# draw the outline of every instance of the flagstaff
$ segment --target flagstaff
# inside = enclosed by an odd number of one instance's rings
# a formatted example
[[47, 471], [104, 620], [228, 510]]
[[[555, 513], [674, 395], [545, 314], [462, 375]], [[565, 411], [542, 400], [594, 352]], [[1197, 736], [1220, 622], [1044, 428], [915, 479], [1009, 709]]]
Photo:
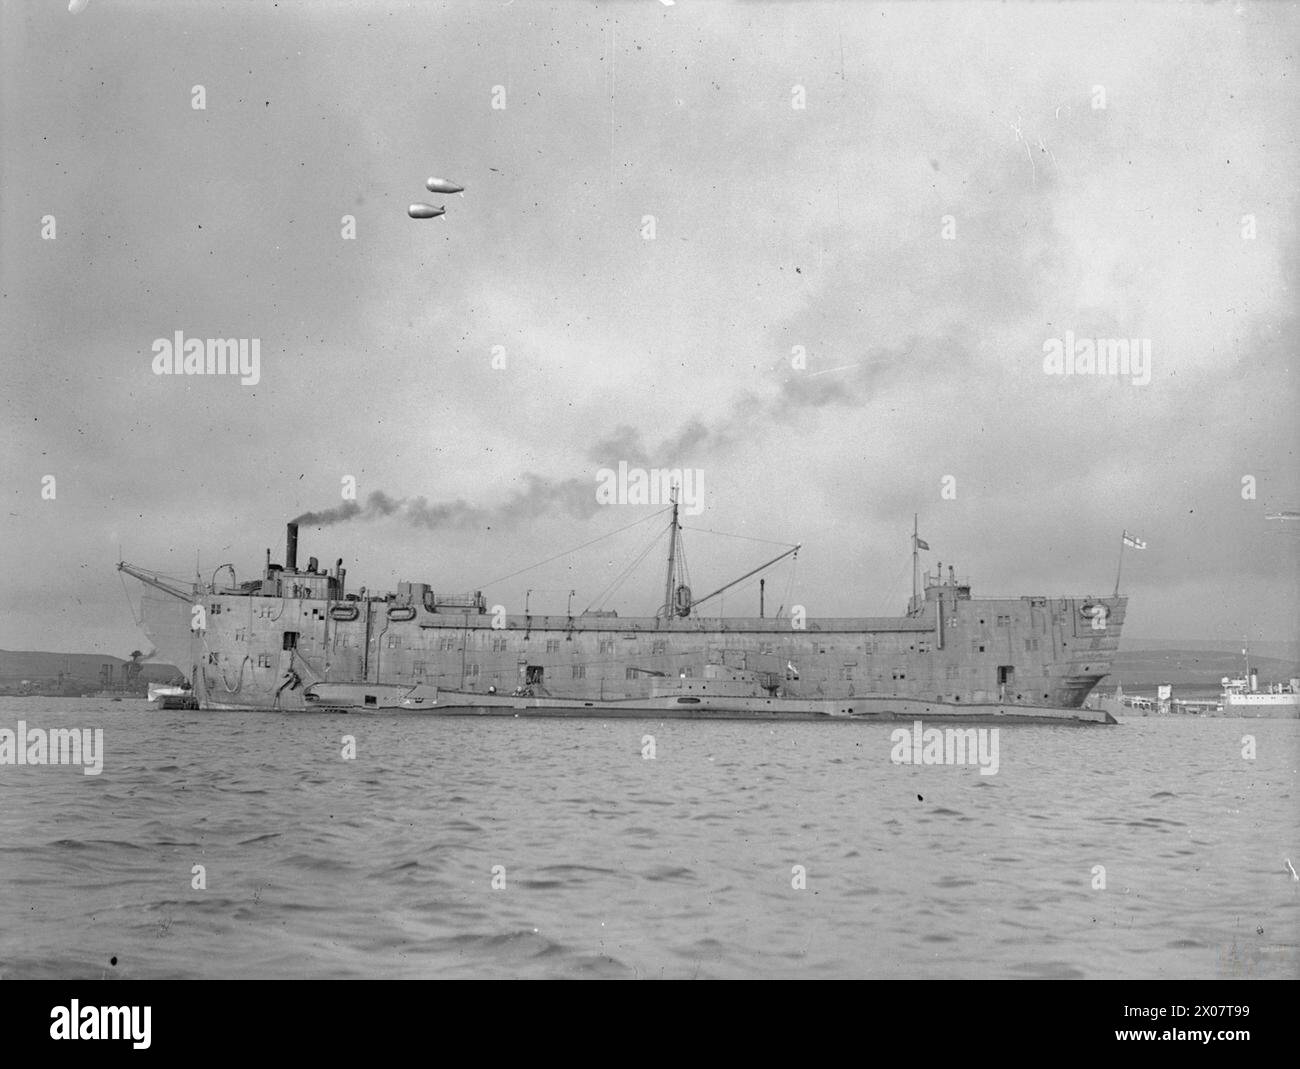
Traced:
[[1120, 581], [1125, 546], [1140, 550], [1147, 549], [1147, 543], [1136, 536], [1130, 536], [1125, 528], [1122, 533], [1114, 596], [1119, 598]]
[[913, 573], [912, 605], [915, 610], [918, 596], [919, 574], [918, 527], [918, 517], [914, 512], [914, 526], [912, 538]]
[[913, 577], [913, 587], [912, 600], [909, 605], [909, 615], [919, 610], [920, 603], [919, 588], [919, 551], [923, 549], [928, 551], [930, 547], [927, 543], [919, 538], [917, 514], [914, 513], [914, 525], [912, 537]]
[[1123, 558], [1125, 545], [1127, 540], [1127, 533], [1125, 529], [1122, 534], [1114, 593], [1114, 597], [1118, 598], [1119, 594]]

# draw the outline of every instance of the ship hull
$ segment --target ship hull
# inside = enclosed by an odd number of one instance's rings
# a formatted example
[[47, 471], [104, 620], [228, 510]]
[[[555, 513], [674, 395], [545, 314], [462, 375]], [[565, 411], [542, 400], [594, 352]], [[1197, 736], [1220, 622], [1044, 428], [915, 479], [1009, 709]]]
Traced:
[[[304, 711], [328, 705], [310, 697], [320, 685], [431, 689], [443, 697], [430, 711], [450, 715], [613, 716], [675, 716], [760, 719], [953, 719], [996, 722], [1114, 723], [1112, 716], [1080, 707], [1109, 670], [1126, 609], [1124, 597], [964, 599], [948, 588], [934, 586], [908, 616], [845, 619], [809, 618], [797, 628], [790, 618], [651, 618], [524, 616], [430, 610], [417, 599], [333, 599], [206, 591], [187, 599], [149, 593], [142, 605], [144, 630], [164, 654], [187, 673], [202, 709]], [[748, 693], [708, 694], [706, 700], [678, 701], [665, 687], [700, 688], [722, 676], [745, 681]], [[203, 627], [191, 631], [195, 605], [203, 606]]]
[[859, 720], [885, 722], [920, 720], [971, 723], [1115, 724], [1116, 720], [1102, 711], [998, 704], [966, 705], [887, 696], [869, 696], [837, 701], [798, 699], [739, 694], [713, 694], [699, 690], [614, 700], [577, 700], [565, 697], [463, 693], [422, 686], [369, 686], [362, 684], [314, 684], [305, 694], [309, 707], [320, 711], [358, 713], [406, 713], [447, 716], [559, 717], [784, 720]]
[[1140, 707], [1130, 706], [1112, 697], [1105, 697], [1092, 703], [1097, 709], [1118, 718], [1119, 722], [1129, 719], [1147, 717], [1196, 716], [1207, 718], [1241, 718], [1300, 719], [1300, 706], [1293, 695], [1277, 696], [1261, 696], [1271, 700], [1262, 701], [1243, 701], [1238, 697], [1227, 697], [1217, 706], [1210, 703], [1171, 701], [1163, 711], [1159, 705]]
[[1300, 696], [1292, 694], [1277, 695], [1269, 694], [1249, 694], [1225, 696], [1221, 710], [1212, 715], [1227, 717], [1282, 719], [1300, 719]]

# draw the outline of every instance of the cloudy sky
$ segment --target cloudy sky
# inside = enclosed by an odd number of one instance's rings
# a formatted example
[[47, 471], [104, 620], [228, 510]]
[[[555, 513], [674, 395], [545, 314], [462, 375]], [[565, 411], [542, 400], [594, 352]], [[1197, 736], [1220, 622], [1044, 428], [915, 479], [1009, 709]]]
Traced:
[[[123, 653], [143, 643], [114, 565], [119, 557], [183, 577], [233, 561], [242, 581], [281, 556], [286, 519], [342, 507], [343, 522], [302, 528], [302, 557], [345, 558], [353, 585], [425, 580], [446, 593], [472, 589], [655, 513], [654, 506], [596, 504], [597, 471], [619, 465], [700, 469], [705, 511], [685, 521], [692, 585], [702, 594], [780, 550], [703, 531], [805, 546], [768, 579], [769, 602], [805, 604], [810, 615], [898, 614], [909, 592], [912, 514], [933, 551], [988, 595], [1108, 593], [1125, 527], [1149, 544], [1125, 557], [1126, 645], [1139, 638], [1297, 639], [1297, 523], [1265, 516], [1300, 507], [1297, 467], [1297, 7], [1292, 4], [937, 4], [637, 2], [269, 3], [91, 0], [86, 4], [5, 1], [0, 9], [0, 451], [5, 499], [0, 525], [0, 647]], [[490, 602], [543, 611], [590, 605], [654, 537], [659, 518], [485, 590]], [[261, 380], [153, 373], [154, 341], [179, 331], [187, 337], [259, 339]], [[1150, 345], [1149, 377], [1045, 373], [1044, 346], [1069, 335]], [[626, 615], [653, 612], [661, 585], [661, 545], [609, 603]], [[726, 597], [727, 613], [756, 611], [753, 582]], [[428, 175], [459, 181], [464, 196], [428, 195]], [[442, 219], [410, 220], [408, 203], [445, 204]]]

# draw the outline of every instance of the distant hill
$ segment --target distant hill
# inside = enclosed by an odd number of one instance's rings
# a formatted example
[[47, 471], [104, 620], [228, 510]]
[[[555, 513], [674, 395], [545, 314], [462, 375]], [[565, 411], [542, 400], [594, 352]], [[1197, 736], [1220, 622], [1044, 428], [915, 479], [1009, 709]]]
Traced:
[[[1140, 650], [1218, 652], [1240, 659], [1244, 643], [1238, 639], [1193, 640], [1189, 639], [1164, 640], [1132, 637], [1125, 635], [1121, 640], [1121, 648], [1126, 651], [1130, 648], [1135, 651]], [[1300, 663], [1300, 643], [1282, 641], [1250, 640], [1249, 645], [1253, 661], [1256, 655]]]
[[[1119, 651], [1113, 659], [1109, 676], [1102, 682], [1102, 688], [1108, 690], [1121, 682], [1126, 690], [1150, 688], [1164, 682], [1185, 686], [1217, 687], [1223, 676], [1241, 677], [1245, 666], [1240, 647], [1224, 649], [1221, 643], [1215, 648], [1151, 648]], [[1258, 656], [1252, 646], [1251, 668], [1257, 670], [1262, 683], [1280, 682], [1300, 675], [1300, 659], [1271, 656]]]
[[[112, 678], [115, 683], [122, 678], [122, 667], [129, 663], [129, 659], [103, 654], [54, 653], [38, 651], [12, 651], [0, 650], [0, 685], [4, 686], [24, 680], [54, 680], [62, 673], [65, 680], [86, 684], [97, 683], [101, 680], [103, 666], [107, 664], [113, 667]], [[145, 682], [168, 682], [179, 674], [175, 666], [154, 662], [143, 662], [140, 677]]]

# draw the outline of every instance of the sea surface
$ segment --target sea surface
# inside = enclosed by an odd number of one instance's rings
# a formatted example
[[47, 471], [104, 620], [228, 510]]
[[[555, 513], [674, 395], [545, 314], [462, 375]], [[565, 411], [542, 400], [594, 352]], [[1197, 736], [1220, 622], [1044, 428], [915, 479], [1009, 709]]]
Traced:
[[[0, 976], [7, 978], [471, 977], [676, 978], [712, 977], [1277, 978], [1300, 976], [1300, 887], [1285, 862], [1300, 869], [1300, 720], [1136, 719], [1115, 727], [1001, 727], [997, 774], [981, 775], [977, 766], [894, 764], [891, 724], [498, 719], [153, 711], [141, 700], [0, 698], [0, 729], [102, 728], [105, 764], [97, 777], [72, 766], [0, 766]], [[345, 736], [355, 737], [355, 758], [344, 759]]]

